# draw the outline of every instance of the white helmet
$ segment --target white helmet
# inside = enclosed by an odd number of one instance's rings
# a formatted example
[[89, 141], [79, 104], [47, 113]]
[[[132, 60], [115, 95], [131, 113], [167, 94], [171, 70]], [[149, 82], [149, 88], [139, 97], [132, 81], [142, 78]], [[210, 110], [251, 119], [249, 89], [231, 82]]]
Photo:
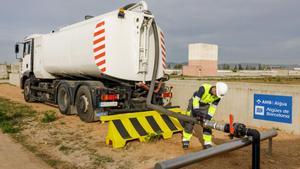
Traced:
[[222, 98], [227, 92], [228, 91], [228, 87], [226, 83], [222, 82], [217, 82], [216, 85], [216, 93], [219, 98]]

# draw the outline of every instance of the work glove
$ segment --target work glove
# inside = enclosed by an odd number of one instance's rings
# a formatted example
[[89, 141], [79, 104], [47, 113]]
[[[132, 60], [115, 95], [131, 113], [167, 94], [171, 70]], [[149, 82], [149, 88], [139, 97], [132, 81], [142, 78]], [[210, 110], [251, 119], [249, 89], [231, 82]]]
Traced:
[[203, 122], [205, 120], [206, 120], [210, 121], [212, 118], [208, 113], [204, 113], [202, 112], [198, 109], [194, 109], [193, 111], [193, 115], [198, 121]]

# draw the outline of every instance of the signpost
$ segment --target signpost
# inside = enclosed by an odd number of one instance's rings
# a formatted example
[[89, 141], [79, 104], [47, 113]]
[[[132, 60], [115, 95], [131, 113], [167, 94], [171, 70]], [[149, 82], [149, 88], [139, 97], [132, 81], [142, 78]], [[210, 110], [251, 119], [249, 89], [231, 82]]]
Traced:
[[258, 119], [263, 120], [272, 121], [284, 123], [292, 123], [292, 96], [282, 96], [274, 95], [258, 94], [254, 94], [254, 119]]

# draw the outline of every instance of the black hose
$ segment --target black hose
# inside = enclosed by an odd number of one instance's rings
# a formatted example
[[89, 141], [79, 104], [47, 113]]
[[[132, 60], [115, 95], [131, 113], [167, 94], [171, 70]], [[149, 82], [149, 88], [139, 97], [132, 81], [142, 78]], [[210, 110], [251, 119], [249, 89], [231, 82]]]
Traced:
[[136, 3], [132, 3], [127, 5], [121, 8], [125, 9], [123, 10], [126, 10], [130, 8], [135, 5], [136, 5]]
[[159, 62], [159, 41], [157, 28], [155, 20], [153, 19], [151, 26], [152, 26], [153, 31], [154, 35], [155, 51], [154, 65], [153, 70], [152, 78], [149, 91], [147, 97], [146, 103], [147, 105], [151, 105], [152, 104], [153, 90], [154, 92], [155, 83], [157, 75]]
[[146, 102], [146, 106], [151, 109], [159, 111], [159, 112], [176, 118], [185, 121], [190, 121], [196, 124], [201, 124], [197, 119], [192, 117], [183, 115], [179, 113], [175, 113], [162, 107], [162, 106], [152, 104], [153, 90], [154, 92], [155, 83], [157, 75], [159, 62], [159, 38], [156, 23], [154, 19], [153, 20], [151, 25], [153, 30], [154, 35], [155, 51], [154, 65], [151, 83], [150, 86], [148, 93]]

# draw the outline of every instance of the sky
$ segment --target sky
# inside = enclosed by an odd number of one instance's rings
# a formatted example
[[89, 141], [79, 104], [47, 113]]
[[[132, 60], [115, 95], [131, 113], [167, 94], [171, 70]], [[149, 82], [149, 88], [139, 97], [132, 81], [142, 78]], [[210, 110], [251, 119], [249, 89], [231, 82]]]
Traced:
[[[219, 63], [253, 63], [276, 64], [300, 64], [300, 0], [294, 0], [192, 0], [146, 0], [149, 8], [155, 16], [158, 25], [163, 29], [165, 36], [167, 51], [167, 62], [187, 62], [188, 58], [188, 44], [197, 42], [217, 44], [219, 47]], [[35, 33], [47, 33], [55, 29], [77, 22], [82, 21], [85, 15], [91, 15], [96, 16], [119, 8], [129, 3], [138, 2], [126, 0], [119, 1], [97, 0], [8, 0], [1, 0], [0, 13], [0, 63], [6, 62], [11, 63], [15, 62], [14, 46], [15, 42], [21, 41], [26, 36]]]

